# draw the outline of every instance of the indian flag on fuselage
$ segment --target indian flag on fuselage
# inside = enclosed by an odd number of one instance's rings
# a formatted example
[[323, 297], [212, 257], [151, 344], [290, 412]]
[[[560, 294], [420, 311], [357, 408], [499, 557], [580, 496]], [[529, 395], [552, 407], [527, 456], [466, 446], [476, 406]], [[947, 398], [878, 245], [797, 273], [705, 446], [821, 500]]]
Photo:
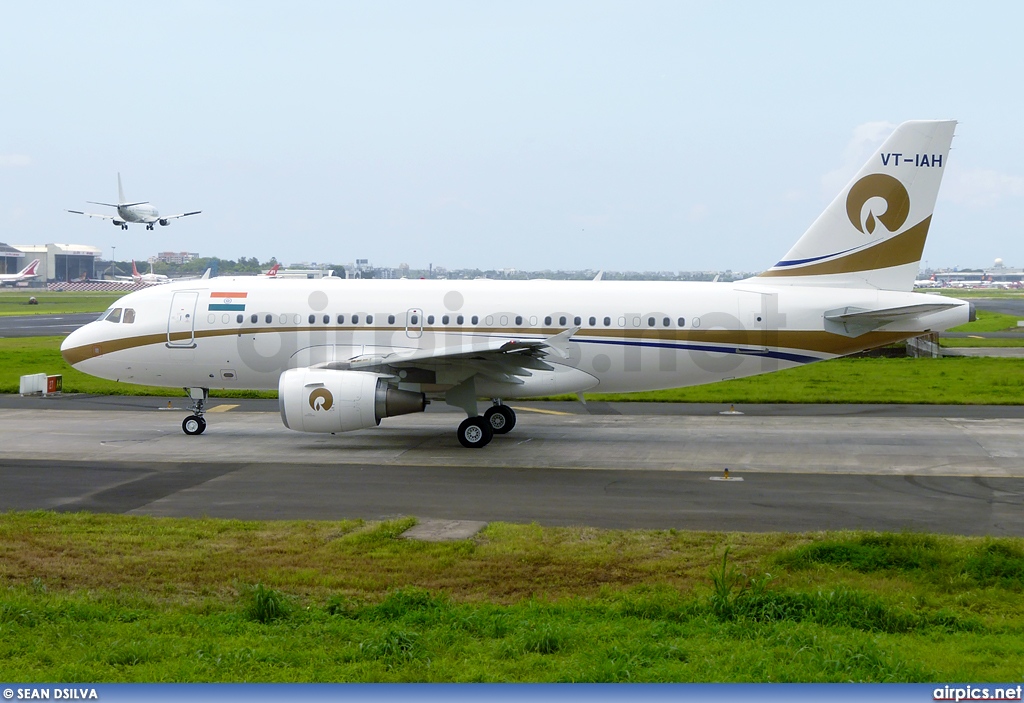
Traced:
[[209, 311], [245, 311], [245, 299], [247, 296], [247, 292], [211, 292], [210, 296]]

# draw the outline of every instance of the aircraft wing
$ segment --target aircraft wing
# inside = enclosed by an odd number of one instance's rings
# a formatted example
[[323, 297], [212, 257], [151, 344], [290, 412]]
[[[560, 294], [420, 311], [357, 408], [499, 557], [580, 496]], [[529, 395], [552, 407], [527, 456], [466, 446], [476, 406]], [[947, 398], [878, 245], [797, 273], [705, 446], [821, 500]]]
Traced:
[[112, 220], [117, 219], [115, 216], [100, 214], [89, 213], [81, 211], [67, 210], [67, 212], [75, 214], [80, 214], [92, 218], [96, 218]]
[[464, 377], [479, 375], [498, 382], [520, 384], [524, 382], [517, 377], [530, 376], [532, 370], [550, 371], [554, 368], [543, 359], [552, 355], [562, 358], [569, 358], [569, 339], [579, 331], [580, 327], [573, 327], [549, 338], [522, 340], [503, 338], [494, 338], [467, 344], [463, 343], [431, 349], [423, 349], [379, 355], [367, 355], [340, 362], [325, 364], [321, 368], [339, 368], [390, 373], [397, 369], [436, 369], [443, 366], [456, 367]]
[[164, 216], [160, 216], [158, 219], [166, 220], [175, 219], [202, 213], [200, 211], [193, 211], [179, 214]]

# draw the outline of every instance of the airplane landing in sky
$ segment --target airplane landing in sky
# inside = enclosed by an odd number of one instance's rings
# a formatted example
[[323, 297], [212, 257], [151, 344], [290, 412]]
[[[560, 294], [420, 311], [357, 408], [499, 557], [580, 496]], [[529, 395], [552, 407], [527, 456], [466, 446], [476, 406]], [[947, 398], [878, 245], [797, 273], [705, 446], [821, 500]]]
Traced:
[[91, 217], [111, 220], [115, 226], [119, 226], [124, 230], [128, 230], [128, 223], [138, 223], [145, 224], [147, 230], [153, 230], [156, 223], [165, 226], [169, 225], [171, 220], [202, 213], [199, 210], [166, 216], [161, 216], [156, 208], [147, 201], [128, 202], [124, 195], [120, 174], [118, 172], [118, 188], [119, 202], [115, 204], [87, 201], [91, 204], [97, 204], [116, 208], [118, 216], [89, 213], [82, 211], [70, 210], [66, 211], [75, 214], [80, 214]]

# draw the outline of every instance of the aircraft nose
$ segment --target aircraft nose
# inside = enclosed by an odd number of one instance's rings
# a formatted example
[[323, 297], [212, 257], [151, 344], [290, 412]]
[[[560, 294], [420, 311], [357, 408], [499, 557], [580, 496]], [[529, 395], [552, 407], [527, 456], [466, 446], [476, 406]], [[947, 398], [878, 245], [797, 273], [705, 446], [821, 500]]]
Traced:
[[84, 339], [83, 328], [80, 328], [72, 332], [61, 342], [60, 351], [62, 357], [66, 363], [73, 367], [87, 356], [88, 350], [86, 346], [83, 350]]

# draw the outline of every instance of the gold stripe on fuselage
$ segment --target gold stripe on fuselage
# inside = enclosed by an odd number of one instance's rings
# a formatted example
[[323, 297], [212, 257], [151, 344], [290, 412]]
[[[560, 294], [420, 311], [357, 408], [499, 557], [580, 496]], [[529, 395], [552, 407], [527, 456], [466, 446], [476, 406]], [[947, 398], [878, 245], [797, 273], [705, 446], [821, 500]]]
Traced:
[[[922, 332], [872, 332], [853, 338], [822, 331], [691, 329], [641, 329], [622, 330], [583, 329], [572, 340], [585, 344], [588, 339], [629, 342], [646, 341], [703, 344], [711, 346], [738, 346], [806, 351], [838, 356], [901, 341], [916, 336]], [[404, 331], [404, 327], [371, 327], [307, 326], [309, 327], [241, 328], [196, 331], [193, 335], [187, 332], [152, 334], [104, 341], [63, 350], [62, 356], [70, 365], [115, 352], [195, 338], [199, 339], [256, 334], [312, 332], [345, 333], [394, 333]], [[511, 336], [549, 337], [565, 330], [557, 328], [425, 328], [422, 333], [474, 336], [498, 335]]]

